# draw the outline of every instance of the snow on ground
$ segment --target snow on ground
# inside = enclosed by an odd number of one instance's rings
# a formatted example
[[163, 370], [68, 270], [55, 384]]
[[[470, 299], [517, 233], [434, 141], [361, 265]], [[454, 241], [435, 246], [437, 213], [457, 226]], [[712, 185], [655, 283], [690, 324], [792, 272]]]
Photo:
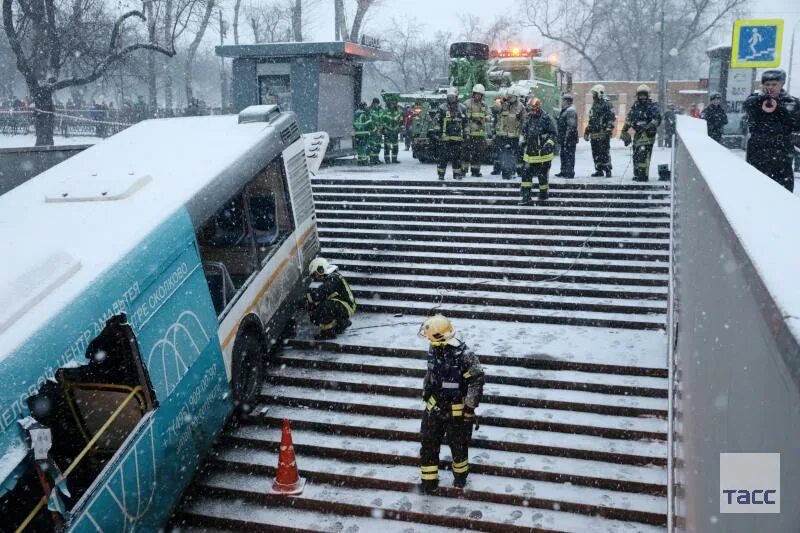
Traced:
[[[513, 323], [485, 320], [459, 318], [452, 321], [461, 338], [479, 355], [487, 354], [589, 363], [651, 368], [665, 368], [667, 355], [667, 338], [665, 332], [543, 324]], [[416, 315], [357, 313], [352, 319], [353, 325], [334, 341], [338, 343], [420, 350], [427, 350], [428, 344], [425, 339], [418, 337], [417, 333], [424, 317]], [[310, 324], [305, 317], [298, 327], [298, 338], [310, 340], [319, 328]]]
[[[36, 136], [33, 134], [26, 134], [24, 135], [0, 135], [0, 149], [5, 148], [35, 147]], [[103, 139], [93, 136], [73, 136], [65, 137], [56, 135], [54, 138], [54, 144], [58, 146], [73, 145], [82, 145], [95, 144]]]
[[[610, 178], [594, 178], [588, 177], [594, 170], [589, 143], [580, 140], [576, 152], [575, 179], [564, 179], [552, 176], [560, 170], [560, 158], [556, 157], [551, 168], [550, 183], [632, 184], [633, 170], [630, 147], [626, 148], [619, 139], [611, 139], [611, 155], [614, 175]], [[401, 147], [399, 154], [400, 164], [381, 165], [369, 167], [343, 166], [330, 166], [320, 170], [317, 175], [321, 177], [337, 177], [353, 179], [363, 178], [368, 179], [394, 178], [408, 180], [437, 180], [435, 164], [422, 164], [412, 158], [410, 151], [406, 151]], [[658, 179], [657, 164], [670, 163], [671, 157], [670, 149], [654, 147], [650, 171], [651, 183]], [[482, 168], [483, 178], [472, 178], [467, 175], [466, 180], [480, 180], [503, 181], [499, 176], [490, 176], [491, 166], [484, 164]], [[446, 178], [451, 179], [451, 171], [448, 167]]]

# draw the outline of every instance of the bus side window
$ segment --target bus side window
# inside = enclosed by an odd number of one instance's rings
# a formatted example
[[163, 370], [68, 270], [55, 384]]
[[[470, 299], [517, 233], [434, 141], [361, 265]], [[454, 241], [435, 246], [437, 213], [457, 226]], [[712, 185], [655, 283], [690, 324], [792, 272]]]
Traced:
[[269, 165], [250, 182], [246, 189], [246, 204], [256, 246], [259, 260], [262, 265], [269, 259], [277, 248], [281, 245], [294, 228], [288, 207], [289, 202], [284, 184], [284, 177], [282, 159], [278, 158]]
[[[70, 494], [63, 498], [67, 510], [71, 509], [99, 475], [147, 414], [158, 406], [147, 370], [141, 358], [133, 331], [124, 315], [116, 315], [107, 321], [101, 333], [89, 343], [85, 355], [87, 359], [77, 366], [61, 367], [55, 373], [55, 379], [47, 381], [35, 394], [27, 399], [31, 417], [51, 431], [52, 445], [49, 451], [49, 461], [65, 476]], [[19, 523], [32, 510], [43, 495], [41, 480], [32, 465], [8, 495], [14, 503], [12, 516], [0, 511], [4, 530], [7, 524]], [[39, 512], [30, 530], [53, 530], [49, 512]], [[0, 501], [0, 508], [5, 509], [5, 496]]]
[[[223, 203], [214, 215], [209, 218], [197, 231], [197, 237], [204, 266], [207, 272], [218, 276], [214, 283], [206, 276], [215, 306], [224, 301], [228, 301], [232, 299], [225, 283], [231, 280], [236, 290], [241, 289], [249, 278], [257, 269], [257, 257], [255, 247], [250, 233], [243, 192], [240, 193]], [[218, 315], [223, 310], [218, 309]]]

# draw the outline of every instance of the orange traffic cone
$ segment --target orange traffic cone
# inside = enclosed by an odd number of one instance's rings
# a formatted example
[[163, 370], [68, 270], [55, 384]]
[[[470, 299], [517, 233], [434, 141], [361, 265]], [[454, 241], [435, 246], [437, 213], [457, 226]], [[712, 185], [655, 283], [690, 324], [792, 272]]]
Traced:
[[290, 427], [288, 419], [284, 419], [282, 425], [282, 432], [277, 472], [270, 492], [274, 494], [283, 494], [292, 495], [301, 494], [304, 488], [306, 480], [299, 476], [292, 439]]

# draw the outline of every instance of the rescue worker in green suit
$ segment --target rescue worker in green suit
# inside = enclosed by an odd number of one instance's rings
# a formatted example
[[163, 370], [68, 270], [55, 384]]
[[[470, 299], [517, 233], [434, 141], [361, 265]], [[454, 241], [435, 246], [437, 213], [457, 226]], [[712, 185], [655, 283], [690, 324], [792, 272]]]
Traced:
[[369, 115], [372, 122], [375, 127], [370, 137], [370, 164], [375, 165], [380, 164], [380, 154], [383, 137], [382, 127], [383, 115], [383, 109], [382, 109], [379, 98], [373, 98], [369, 110]]
[[[649, 175], [650, 160], [656, 137], [657, 129], [661, 121], [661, 114], [657, 104], [650, 99], [650, 91], [648, 85], [642, 84], [637, 89], [637, 98], [627, 115], [620, 137], [627, 147], [633, 141], [633, 156], [634, 174], [633, 181], [648, 181]], [[632, 127], [635, 132], [632, 140], [629, 131]]]
[[403, 126], [404, 111], [398, 105], [397, 96], [391, 94], [383, 96], [386, 103], [386, 108], [382, 113], [382, 123], [383, 141], [384, 159], [385, 163], [398, 163], [398, 139]]
[[368, 165], [370, 161], [370, 137], [373, 133], [375, 126], [371, 119], [365, 102], [361, 102], [356, 111], [353, 123], [354, 133], [354, 143], [357, 156], [357, 165]]

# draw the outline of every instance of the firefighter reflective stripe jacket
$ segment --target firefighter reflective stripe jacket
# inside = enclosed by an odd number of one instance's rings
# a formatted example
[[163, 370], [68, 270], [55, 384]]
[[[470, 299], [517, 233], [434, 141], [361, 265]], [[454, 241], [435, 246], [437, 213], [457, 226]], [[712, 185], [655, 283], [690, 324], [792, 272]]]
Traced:
[[552, 117], [543, 111], [538, 117], [534, 117], [532, 114], [528, 116], [524, 129], [524, 144], [523, 161], [527, 163], [542, 163], [554, 160], [555, 145], [557, 134], [556, 128]]
[[453, 409], [453, 414], [462, 414], [464, 405], [472, 409], [478, 407], [482, 396], [484, 381], [484, 372], [476, 355], [467, 349], [467, 345], [455, 338], [448, 341], [439, 343], [431, 343], [427, 360], [427, 371], [423, 385], [423, 395], [430, 411], [437, 406], [446, 405]]
[[623, 132], [627, 132], [632, 126], [635, 130], [634, 141], [634, 145], [654, 143], [657, 129], [661, 121], [661, 114], [657, 104], [648, 98], [646, 101], [636, 101], [627, 114], [626, 121], [623, 127]]
[[495, 135], [501, 137], [519, 138], [522, 133], [522, 129], [525, 118], [525, 113], [524, 106], [518, 101], [513, 104], [506, 102], [494, 106], [492, 110], [496, 117]]
[[468, 123], [468, 135], [472, 137], [484, 137], [486, 134], [486, 125], [488, 114], [488, 109], [486, 105], [483, 101], [476, 103], [473, 99], [469, 99], [465, 105], [467, 111]]
[[362, 110], [356, 110], [355, 117], [353, 122], [354, 132], [356, 136], [367, 136], [375, 131], [375, 126], [370, 116], [369, 112]]
[[443, 140], [463, 140], [467, 125], [467, 115], [465, 105], [458, 103], [451, 104], [445, 103], [438, 108], [439, 130]]
[[308, 299], [311, 304], [318, 304], [326, 299], [330, 299], [339, 303], [345, 308], [351, 317], [355, 312], [357, 305], [353, 294], [347, 282], [339, 272], [336, 271], [325, 276], [320, 286], [309, 290]]
[[594, 101], [590, 110], [588, 124], [584, 133], [595, 139], [606, 137], [611, 135], [614, 129], [616, 118], [615, 114], [611, 105], [604, 97]]
[[388, 108], [382, 112], [382, 132], [387, 134], [398, 133], [401, 131], [403, 124], [403, 111], [398, 108], [393, 109]]

